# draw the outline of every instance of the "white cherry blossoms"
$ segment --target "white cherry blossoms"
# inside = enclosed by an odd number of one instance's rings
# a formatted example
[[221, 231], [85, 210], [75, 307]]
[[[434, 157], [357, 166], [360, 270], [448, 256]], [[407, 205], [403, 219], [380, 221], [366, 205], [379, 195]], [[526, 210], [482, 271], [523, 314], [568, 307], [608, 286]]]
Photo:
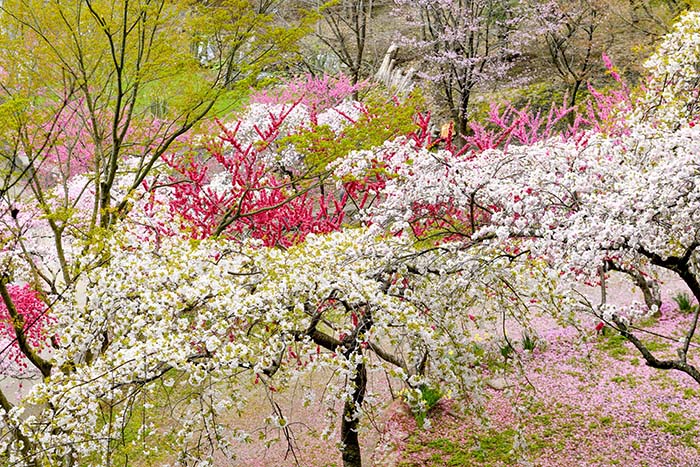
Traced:
[[391, 141], [373, 151], [356, 152], [334, 166], [338, 178], [358, 177], [366, 168], [380, 166], [387, 180], [381, 201], [364, 213], [376, 229], [388, 227], [391, 231], [423, 239], [436, 238], [471, 249], [476, 244], [503, 250], [512, 255], [526, 252], [529, 257], [541, 260], [575, 284], [584, 279], [595, 281], [600, 267], [608, 265], [632, 271], [647, 271], [647, 265], [688, 254], [695, 263], [694, 250], [700, 240], [700, 128], [687, 121], [674, 130], [651, 123], [637, 123], [629, 126], [629, 132], [621, 135], [588, 134], [585, 144], [554, 138], [526, 146], [510, 145], [507, 150], [492, 150], [457, 155], [445, 150], [429, 150], [408, 140]]
[[632, 121], [652, 120], [662, 125], [677, 129], [685, 123], [696, 118], [700, 112], [700, 89], [698, 85], [698, 76], [700, 72], [700, 11], [686, 11], [676, 22], [672, 31], [664, 37], [656, 52], [644, 64], [650, 76], [645, 91], [632, 117]]
[[[36, 406], [33, 416], [2, 419], [3, 429], [17, 427], [41, 452], [39, 459], [48, 462], [66, 456], [97, 459], [106, 464], [132, 414], [129, 399], [145, 403], [151, 417], [161, 417], [148, 409], [150, 402], [164, 391], [187, 402], [172, 407], [166, 424], [146, 418], [141, 438], [146, 444], [148, 436], [175, 436], [183, 455], [207, 457], [210, 451], [194, 454], [197, 432], [216, 440], [212, 447], [235, 457], [235, 443], [251, 435], [226, 422], [225, 412], [242, 408], [252, 389], [281, 391], [300, 375], [325, 368], [336, 374], [327, 390], [328, 404], [352, 401], [354, 387], [351, 380], [361, 362], [371, 372], [384, 369], [404, 381], [414, 403], [420, 404], [420, 384], [435, 384], [445, 392], [478, 391], [483, 352], [498, 351], [496, 330], [501, 312], [524, 314], [517, 304], [516, 290], [528, 290], [531, 284], [542, 282], [531, 269], [525, 274], [506, 257], [485, 260], [481, 254], [447, 248], [424, 252], [400, 237], [378, 237], [365, 229], [349, 229], [324, 235], [311, 235], [302, 243], [284, 250], [251, 243], [166, 238], [159, 242], [144, 242], [140, 234], [123, 233], [111, 240], [111, 263], [88, 274], [84, 304], [57, 304], [54, 310], [58, 347], [51, 354], [54, 370], [51, 377], [34, 386], [20, 407]], [[18, 465], [24, 463], [19, 443], [8, 447]], [[492, 299], [495, 292], [502, 291], [501, 299]]]
[[[234, 134], [239, 143], [244, 146], [250, 144], [254, 145], [262, 142], [274, 141], [278, 136], [282, 138], [302, 131], [309, 131], [313, 125], [326, 126], [335, 134], [340, 134], [345, 127], [359, 120], [364, 110], [363, 105], [357, 101], [345, 100], [336, 105], [319, 111], [300, 102], [269, 104], [271, 103], [254, 103], [248, 106], [246, 112], [237, 121], [224, 124], [223, 130]], [[279, 148], [275, 144], [272, 151], [261, 151], [262, 160], [268, 163], [277, 163], [286, 168], [298, 167], [303, 160], [303, 156], [297, 152], [293, 146], [289, 145]], [[230, 146], [225, 142], [224, 147]]]

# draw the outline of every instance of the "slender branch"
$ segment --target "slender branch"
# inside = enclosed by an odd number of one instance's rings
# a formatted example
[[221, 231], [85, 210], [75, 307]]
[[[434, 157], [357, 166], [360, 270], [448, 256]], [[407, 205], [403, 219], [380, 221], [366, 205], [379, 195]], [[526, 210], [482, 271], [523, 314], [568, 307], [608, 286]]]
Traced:
[[371, 341], [368, 341], [368, 346], [378, 357], [387, 362], [393, 365], [403, 369], [408, 373], [408, 369], [406, 363], [401, 359], [394, 355], [389, 353], [383, 349], [377, 344]]

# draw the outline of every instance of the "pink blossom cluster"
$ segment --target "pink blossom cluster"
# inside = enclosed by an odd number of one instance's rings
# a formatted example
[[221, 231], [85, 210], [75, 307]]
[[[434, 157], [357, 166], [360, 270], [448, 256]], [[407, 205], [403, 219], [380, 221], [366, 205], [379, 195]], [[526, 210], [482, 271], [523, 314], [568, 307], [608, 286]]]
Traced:
[[352, 99], [355, 94], [366, 86], [366, 83], [352, 84], [351, 79], [343, 74], [337, 76], [327, 75], [320, 77], [309, 75], [293, 78], [284, 82], [281, 86], [256, 92], [250, 96], [250, 102], [269, 105], [300, 103], [316, 112], [321, 112], [339, 105], [348, 99]]
[[[46, 305], [39, 297], [39, 293], [28, 284], [23, 285], [9, 284], [7, 288], [13, 304], [21, 318], [20, 326], [28, 342], [33, 348], [40, 350], [45, 347], [47, 339], [45, 330], [46, 326], [51, 320], [47, 313], [48, 309]], [[2, 338], [0, 342], [3, 359], [12, 362], [12, 366], [2, 365], [1, 371], [9, 371], [13, 373], [22, 373], [28, 370], [28, 363], [16, 340], [15, 327], [17, 323], [13, 323], [4, 301], [0, 300], [0, 334]]]
[[[324, 193], [314, 180], [304, 181], [284, 170], [276, 170], [270, 163], [269, 155], [279, 139], [286, 135], [282, 127], [298, 104], [280, 108], [278, 113], [269, 112], [269, 125], [252, 125], [257, 138], [249, 139], [240, 135], [241, 121], [229, 128], [222, 125], [219, 140], [205, 147], [211, 162], [205, 163], [192, 158], [183, 159], [176, 155], [167, 156], [164, 160], [177, 174], [170, 178], [171, 188], [168, 208], [173, 218], [178, 220], [182, 229], [194, 238], [203, 238], [222, 234], [230, 238], [251, 236], [269, 246], [276, 245], [287, 246], [302, 241], [309, 233], [323, 233], [338, 230], [342, 224], [347, 195], [338, 195], [331, 191]], [[162, 231], [171, 235], [176, 232], [163, 224]]]

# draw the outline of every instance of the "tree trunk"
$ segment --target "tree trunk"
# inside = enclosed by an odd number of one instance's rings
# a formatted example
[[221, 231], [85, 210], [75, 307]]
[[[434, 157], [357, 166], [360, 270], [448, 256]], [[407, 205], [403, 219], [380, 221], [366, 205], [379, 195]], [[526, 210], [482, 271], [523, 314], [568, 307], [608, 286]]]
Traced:
[[624, 268], [617, 265], [613, 261], [608, 261], [605, 266], [609, 270], [621, 272], [628, 275], [642, 292], [646, 306], [651, 310], [655, 307], [657, 311], [656, 311], [655, 316], [660, 316], [660, 308], [662, 303], [660, 291], [658, 283], [651, 279], [647, 279], [641, 272], [634, 270]]
[[[571, 89], [571, 94], [569, 97], [569, 104], [568, 102], [569, 109], [575, 107], [577, 101], [577, 97], [580, 87], [582, 83], [582, 80], [576, 79]], [[569, 111], [567, 118], [572, 126], [575, 120], [576, 112], [574, 111]]]
[[362, 404], [366, 392], [367, 380], [367, 375], [364, 363], [360, 363], [356, 368], [355, 374], [352, 378], [350, 383], [354, 385], [354, 391], [352, 395], [352, 400], [345, 402], [341, 427], [341, 442], [343, 443], [342, 456], [344, 467], [362, 467], [361, 454], [358, 432], [359, 424], [359, 418], [355, 416], [356, 408]]

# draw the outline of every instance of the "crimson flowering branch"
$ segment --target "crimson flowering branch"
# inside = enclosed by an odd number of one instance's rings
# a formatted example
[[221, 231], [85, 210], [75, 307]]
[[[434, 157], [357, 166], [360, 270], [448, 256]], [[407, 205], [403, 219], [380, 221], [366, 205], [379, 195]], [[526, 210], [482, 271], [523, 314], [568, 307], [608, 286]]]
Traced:
[[[0, 281], [0, 297], [2, 297], [2, 307], [0, 307], [0, 326], [4, 334], [11, 330], [15, 337], [16, 346], [10, 356], [17, 364], [19, 368], [26, 367], [26, 359], [46, 377], [50, 375], [52, 366], [50, 362], [41, 357], [38, 352], [46, 341], [44, 326], [49, 319], [46, 315], [46, 305], [38, 299], [37, 292], [27, 285], [23, 287], [8, 284], [7, 276], [1, 276]], [[32, 323], [28, 327], [27, 322]]]
[[[194, 161], [183, 164], [172, 159], [166, 159], [167, 163], [184, 177], [171, 186], [172, 196], [169, 207], [171, 213], [193, 229], [192, 237], [203, 238], [213, 235], [239, 235], [250, 232], [266, 244], [287, 246], [300, 240], [308, 233], [337, 230], [343, 219], [344, 198], [336, 199], [332, 194], [316, 196], [317, 211], [313, 207], [309, 192], [317, 191], [321, 180], [287, 176], [272, 171], [264, 162], [261, 155], [279, 136], [280, 127], [287, 114], [272, 119], [271, 126], [263, 130], [257, 129], [262, 140], [244, 145], [236, 137], [236, 132], [223, 133], [221, 146], [206, 148], [210, 155], [224, 171], [208, 178], [208, 167]], [[233, 147], [232, 152], [225, 149], [226, 143]]]

